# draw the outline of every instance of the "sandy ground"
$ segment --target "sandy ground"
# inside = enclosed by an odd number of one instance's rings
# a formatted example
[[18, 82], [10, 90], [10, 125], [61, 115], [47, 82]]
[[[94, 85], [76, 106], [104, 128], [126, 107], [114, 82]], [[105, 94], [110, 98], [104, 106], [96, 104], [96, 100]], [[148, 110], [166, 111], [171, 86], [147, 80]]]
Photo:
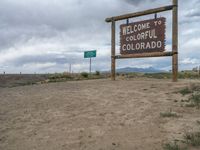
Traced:
[[[181, 80], [177, 83], [173, 83], [169, 80], [147, 79], [118, 80], [114, 82], [104, 78], [103, 80], [77, 81], [27, 86], [8, 88], [0, 88], [0, 150], [161, 150], [164, 143], [175, 139], [181, 140], [184, 132], [191, 130], [195, 130], [196, 121], [200, 119], [200, 109], [181, 107], [181, 100], [187, 98], [178, 93], [173, 92], [193, 83], [200, 82], [193, 80]], [[175, 112], [181, 117], [175, 118], [166, 118], [160, 117], [160, 112], [166, 112], [170, 110]]]

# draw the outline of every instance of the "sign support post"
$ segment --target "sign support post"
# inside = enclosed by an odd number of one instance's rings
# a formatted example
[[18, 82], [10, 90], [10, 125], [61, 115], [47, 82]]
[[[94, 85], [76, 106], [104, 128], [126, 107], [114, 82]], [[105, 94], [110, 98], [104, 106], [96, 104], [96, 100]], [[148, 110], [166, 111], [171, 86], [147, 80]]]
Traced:
[[90, 58], [90, 63], [89, 70], [91, 76], [91, 56]]
[[178, 0], [173, 0], [173, 6], [174, 4], [172, 18], [173, 18], [173, 22], [172, 27], [173, 27], [172, 38], [172, 50], [173, 52], [172, 61], [173, 65], [172, 63], [173, 78], [173, 82], [177, 82], [178, 70], [178, 9], [177, 11], [178, 4]]
[[112, 45], [110, 46], [112, 46], [111, 49], [111, 63], [112, 61], [111, 66], [111, 80], [113, 80], [114, 82], [115, 78], [115, 22], [116, 21], [112, 20], [111, 29], [112, 30], [111, 37], [112, 37], [111, 40]]
[[89, 70], [90, 76], [91, 74], [91, 69], [92, 69], [91, 65], [92, 59], [90, 58], [95, 57], [96, 57], [96, 50], [91, 50], [93, 51], [85, 51], [84, 54], [84, 58], [89, 58], [90, 59]]

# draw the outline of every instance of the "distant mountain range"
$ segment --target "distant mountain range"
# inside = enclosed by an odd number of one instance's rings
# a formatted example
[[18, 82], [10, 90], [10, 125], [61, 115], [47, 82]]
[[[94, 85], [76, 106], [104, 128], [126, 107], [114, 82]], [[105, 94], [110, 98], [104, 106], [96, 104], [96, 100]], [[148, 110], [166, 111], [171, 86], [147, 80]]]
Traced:
[[147, 73], [155, 73], [166, 72], [166, 71], [153, 68], [154, 67], [142, 68], [137, 68], [125, 67], [127, 68], [122, 68], [116, 69], [116, 72], [121, 73], [128, 73], [132, 72]]

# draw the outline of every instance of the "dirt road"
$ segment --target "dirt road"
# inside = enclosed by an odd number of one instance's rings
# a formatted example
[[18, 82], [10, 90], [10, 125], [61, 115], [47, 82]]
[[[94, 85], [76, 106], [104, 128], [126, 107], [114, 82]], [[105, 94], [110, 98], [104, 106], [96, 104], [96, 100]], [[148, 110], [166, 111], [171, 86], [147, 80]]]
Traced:
[[[199, 110], [192, 108], [181, 107], [181, 100], [186, 98], [179, 93], [174, 92], [193, 83], [200, 82], [198, 81], [181, 80], [177, 83], [173, 83], [169, 80], [143, 79], [119, 80], [114, 82], [107, 79], [105, 80], [99, 80], [77, 81], [36, 85], [8, 88], [0, 88], [0, 150], [161, 150], [164, 143], [175, 139], [181, 140], [184, 131], [193, 130], [195, 122], [200, 119]], [[181, 117], [173, 118], [162, 118], [159, 113], [169, 111], [169, 110], [177, 113]]]

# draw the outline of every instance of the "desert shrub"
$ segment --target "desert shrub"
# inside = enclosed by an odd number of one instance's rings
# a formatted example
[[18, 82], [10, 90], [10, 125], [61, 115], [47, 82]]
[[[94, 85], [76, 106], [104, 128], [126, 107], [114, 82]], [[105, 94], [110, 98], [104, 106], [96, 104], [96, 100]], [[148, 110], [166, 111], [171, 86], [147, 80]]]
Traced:
[[180, 90], [179, 93], [181, 93], [183, 96], [189, 94], [193, 92], [187, 87], [185, 88]]
[[88, 75], [90, 75], [86, 72], [82, 72], [81, 75], [82, 77], [87, 78], [88, 78]]
[[48, 78], [52, 80], [61, 79], [68, 79], [72, 78], [69, 74], [63, 73], [54, 73], [56, 74], [51, 74]]
[[160, 116], [165, 118], [166, 117], [178, 117], [178, 115], [174, 112], [170, 112], [172, 111], [168, 112], [162, 112], [161, 111]]
[[139, 73], [133, 72], [131, 73], [127, 73], [125, 74], [127, 78], [131, 78], [144, 77], [144, 74], [143, 73]]
[[61, 74], [57, 73], [53, 74], [52, 73], [49, 77], [49, 79], [57, 79], [61, 77]]
[[192, 94], [192, 96], [190, 98], [191, 103], [193, 104], [198, 108], [200, 108], [200, 93], [196, 93]]
[[48, 75], [48, 79], [49, 81], [47, 82], [60, 82], [64, 81], [71, 80], [73, 79], [71, 75], [66, 73], [54, 73], [56, 74], [52, 74]]
[[187, 107], [195, 107], [195, 104], [191, 103], [189, 103], [184, 105]]
[[200, 92], [200, 85], [194, 84], [193, 84], [190, 86], [191, 90], [191, 91], [196, 92], [194, 91], [199, 92]]
[[99, 76], [100, 75], [100, 71], [96, 71], [95, 74], [95, 75]]
[[171, 73], [146, 73], [145, 72], [144, 77], [152, 78], [161, 79], [167, 79], [171, 78], [172, 74], [171, 76]]
[[200, 120], [198, 120], [196, 121], [199, 126], [200, 124]]
[[187, 143], [188, 144], [195, 147], [198, 146], [200, 146], [200, 132], [195, 132], [193, 133], [186, 133], [184, 137]]
[[199, 78], [199, 77], [198, 73], [197, 73], [190, 71], [182, 71], [184, 72], [179, 72], [178, 74], [178, 78], [184, 79], [188, 78], [191, 79], [195, 79]]
[[69, 74], [64, 74], [63, 73], [62, 78], [69, 79], [73, 77]]
[[174, 143], [168, 143], [163, 146], [163, 149], [166, 150], [184, 150], [182, 149], [181, 149], [179, 145], [178, 146], [177, 142], [172, 142]]

